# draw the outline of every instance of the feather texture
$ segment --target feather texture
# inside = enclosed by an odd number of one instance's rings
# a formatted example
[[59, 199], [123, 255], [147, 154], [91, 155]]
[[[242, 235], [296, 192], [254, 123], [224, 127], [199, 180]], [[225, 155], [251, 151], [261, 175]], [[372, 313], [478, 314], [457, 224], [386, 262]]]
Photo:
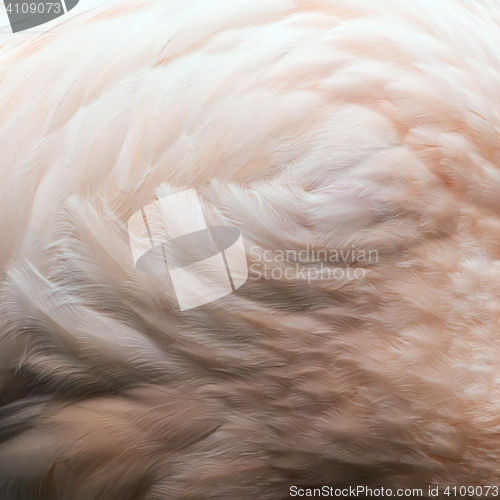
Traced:
[[[494, 0], [223, 0], [91, 2], [56, 21], [45, 34], [0, 35], [0, 494], [3, 499], [86, 499], [280, 500], [293, 484], [401, 488], [499, 484], [500, 461], [500, 173], [500, 6]], [[182, 188], [197, 188], [207, 225], [231, 225], [242, 231], [251, 272], [247, 284], [217, 302], [180, 313], [168, 275], [146, 275], [134, 269], [126, 225], [131, 215], [158, 197]], [[377, 260], [366, 264], [362, 280], [286, 278], [257, 275], [265, 255], [313, 249], [327, 252], [376, 251]], [[296, 264], [308, 273], [319, 265], [314, 257]], [[290, 263], [274, 258], [270, 270], [284, 270]], [[346, 271], [346, 259], [335, 265]]]

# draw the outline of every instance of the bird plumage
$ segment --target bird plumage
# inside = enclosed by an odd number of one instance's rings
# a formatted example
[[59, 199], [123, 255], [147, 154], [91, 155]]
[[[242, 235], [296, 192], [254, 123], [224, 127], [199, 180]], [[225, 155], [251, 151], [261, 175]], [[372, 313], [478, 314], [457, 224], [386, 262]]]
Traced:
[[[495, 1], [297, 0], [108, 1], [57, 22], [43, 35], [3, 35], [0, 44], [0, 368], [0, 490], [4, 499], [281, 499], [293, 484], [404, 487], [498, 484], [500, 381], [500, 173], [500, 7]], [[142, 274], [134, 268], [127, 230], [129, 216], [158, 197], [182, 188], [197, 188], [207, 224], [236, 226], [244, 236], [249, 266], [261, 263], [265, 252], [376, 250], [378, 260], [364, 264], [364, 279], [259, 279], [254, 268], [246, 284], [230, 296], [190, 311], [180, 312], [168, 276]], [[318, 264], [306, 258], [299, 269], [313, 269]], [[290, 264], [274, 259], [269, 266], [279, 270]]]

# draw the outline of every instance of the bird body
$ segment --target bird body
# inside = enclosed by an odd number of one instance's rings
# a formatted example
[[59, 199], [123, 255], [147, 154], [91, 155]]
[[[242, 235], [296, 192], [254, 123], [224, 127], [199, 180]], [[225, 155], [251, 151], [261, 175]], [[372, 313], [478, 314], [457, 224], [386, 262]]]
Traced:
[[[142, 0], [85, 4], [82, 0], [70, 16], [53, 21], [47, 33], [3, 35], [0, 41], [0, 487], [2, 499], [203, 499], [284, 499], [292, 485], [370, 486], [396, 489], [499, 484], [500, 456], [500, 91], [500, 5], [492, 0], [352, 0], [194, 0], [185, 2]], [[134, 267], [127, 227], [129, 217], [159, 197], [195, 188], [208, 226], [233, 226], [241, 232], [247, 253], [249, 280], [232, 294], [189, 311], [180, 311], [168, 276], [142, 273]], [[319, 265], [344, 272], [311, 280]]]

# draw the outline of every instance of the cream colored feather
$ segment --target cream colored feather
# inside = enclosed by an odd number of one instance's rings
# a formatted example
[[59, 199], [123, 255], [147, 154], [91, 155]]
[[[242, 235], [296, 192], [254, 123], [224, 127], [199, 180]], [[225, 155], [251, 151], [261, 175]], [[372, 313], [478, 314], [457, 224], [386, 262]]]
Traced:
[[[74, 12], [33, 33], [0, 34], [0, 497], [4, 500], [154, 500], [277, 500], [288, 497], [291, 485], [414, 488], [500, 484], [500, 5], [495, 0], [218, 0], [130, 0], [116, 3], [81, 0]], [[377, 250], [378, 260], [366, 266], [364, 280], [259, 279], [253, 271], [239, 291], [202, 307], [180, 312], [169, 278], [135, 270], [126, 225], [132, 214], [164, 193], [196, 187], [208, 225], [236, 226], [243, 235], [250, 267], [265, 250]]]

